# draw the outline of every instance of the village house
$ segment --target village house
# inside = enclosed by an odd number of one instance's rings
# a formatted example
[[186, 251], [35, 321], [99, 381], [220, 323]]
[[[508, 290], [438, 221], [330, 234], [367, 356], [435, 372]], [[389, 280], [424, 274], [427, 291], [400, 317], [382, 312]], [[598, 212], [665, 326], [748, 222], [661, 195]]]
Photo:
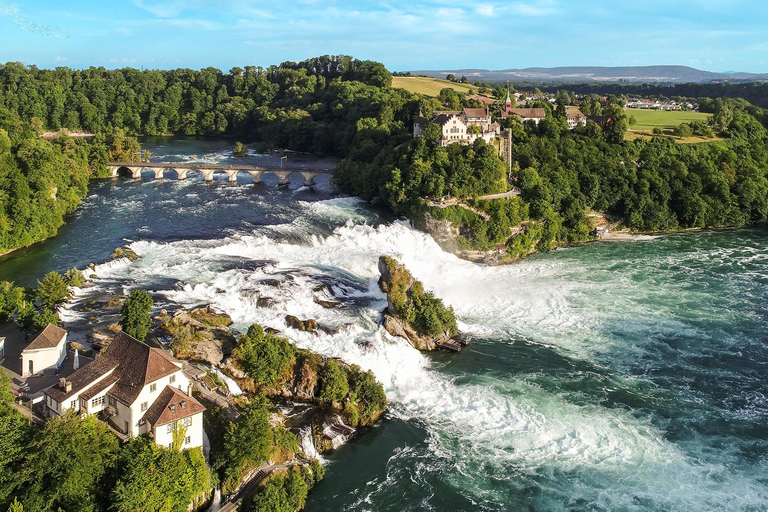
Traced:
[[426, 134], [426, 129], [429, 124], [437, 124], [441, 129], [439, 142], [442, 147], [454, 143], [465, 143], [470, 144], [481, 137], [485, 142], [489, 143], [500, 134], [500, 128], [498, 123], [493, 122], [488, 107], [483, 108], [465, 108], [461, 111], [435, 111], [431, 120], [428, 121], [420, 114], [414, 122], [413, 137], [417, 138]]
[[502, 115], [503, 118], [511, 115], [519, 117], [521, 122], [531, 121], [538, 125], [540, 121], [546, 117], [546, 108], [508, 108]]
[[579, 109], [575, 108], [567, 108], [566, 111], [566, 116], [569, 129], [573, 129], [578, 126], [582, 126], [586, 125], [587, 117]]
[[60, 365], [64, 360], [66, 356], [66, 345], [67, 333], [64, 329], [49, 323], [22, 351], [21, 354], [21, 375], [24, 377], [50, 369], [54, 369]]
[[174, 431], [183, 434], [182, 448], [202, 447], [203, 443], [203, 406], [191, 396], [191, 383], [182, 370], [182, 363], [157, 348], [152, 348], [120, 331], [109, 346], [93, 361], [83, 366], [66, 379], [60, 379], [59, 385], [46, 390], [46, 409], [49, 415], [61, 415], [72, 409], [82, 414], [98, 414], [115, 430], [129, 438], [147, 434], [159, 445], [173, 446]]

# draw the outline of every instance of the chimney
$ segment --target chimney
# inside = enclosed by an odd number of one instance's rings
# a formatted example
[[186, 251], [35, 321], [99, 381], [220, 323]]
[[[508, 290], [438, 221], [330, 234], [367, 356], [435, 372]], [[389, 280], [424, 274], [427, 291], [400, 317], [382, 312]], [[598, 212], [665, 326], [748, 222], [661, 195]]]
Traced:
[[60, 378], [59, 377], [58, 384], [59, 388], [61, 389], [65, 389], [66, 378], [64, 377]]
[[72, 391], [72, 385], [71, 381], [66, 381], [65, 386], [65, 392], [68, 393]]

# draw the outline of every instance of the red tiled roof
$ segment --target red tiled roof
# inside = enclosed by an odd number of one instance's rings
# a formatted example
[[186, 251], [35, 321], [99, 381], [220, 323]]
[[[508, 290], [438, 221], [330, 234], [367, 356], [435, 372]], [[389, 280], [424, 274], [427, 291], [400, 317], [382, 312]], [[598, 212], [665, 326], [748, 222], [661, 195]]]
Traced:
[[46, 393], [57, 401], [61, 402], [89, 385], [100, 377], [114, 369], [116, 382], [108, 394], [129, 405], [133, 403], [145, 385], [176, 372], [180, 370], [180, 366], [173, 358], [156, 348], [152, 348], [121, 331], [105, 351], [95, 360], [85, 365], [70, 376], [67, 380], [72, 383], [72, 390], [68, 393], [58, 387], [49, 389]]
[[196, 400], [182, 391], [169, 385], [168, 384], [162, 391], [155, 401], [144, 414], [143, 419], [153, 426], [159, 426], [192, 416], [204, 411], [205, 407]]
[[519, 116], [525, 119], [536, 118], [543, 119], [546, 115], [546, 109], [542, 108], [511, 108], [509, 114], [515, 115]]
[[101, 357], [109, 358], [118, 361], [119, 365], [117, 369], [120, 379], [109, 394], [127, 404], [132, 404], [144, 386], [161, 378], [176, 372], [180, 369], [172, 358], [157, 348], [152, 348], [120, 331]]
[[464, 108], [463, 113], [466, 117], [471, 118], [488, 117], [488, 112], [487, 108]]
[[59, 327], [49, 323], [43, 330], [24, 350], [37, 350], [51, 348], [56, 348], [66, 335], [67, 331]]

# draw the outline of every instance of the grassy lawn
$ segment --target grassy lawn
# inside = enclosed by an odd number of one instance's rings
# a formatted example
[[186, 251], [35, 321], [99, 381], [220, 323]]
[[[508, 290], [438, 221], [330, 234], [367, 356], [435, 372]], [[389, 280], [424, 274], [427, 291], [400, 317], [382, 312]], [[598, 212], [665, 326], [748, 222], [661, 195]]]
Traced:
[[[720, 137], [706, 138], [697, 136], [685, 137], [679, 137], [671, 135], [665, 135], [680, 143], [695, 143], [714, 142], [724, 140]], [[630, 141], [640, 139], [650, 140], [653, 136], [650, 130], [641, 131], [637, 130], [626, 130], [624, 137], [625, 140]]]
[[465, 84], [455, 83], [440, 79], [425, 77], [393, 77], [392, 87], [407, 89], [408, 92], [418, 93], [429, 96], [438, 96], [441, 89], [450, 88], [462, 93], [469, 93], [470, 88], [477, 92], [477, 87], [470, 84]]
[[627, 117], [633, 116], [636, 120], [636, 124], [629, 127], [632, 130], [652, 130], [656, 125], [664, 129], [674, 129], [682, 123], [693, 121], [702, 121], [706, 122], [710, 114], [697, 112], [681, 111], [670, 111], [639, 109], [625, 109], [625, 113]]

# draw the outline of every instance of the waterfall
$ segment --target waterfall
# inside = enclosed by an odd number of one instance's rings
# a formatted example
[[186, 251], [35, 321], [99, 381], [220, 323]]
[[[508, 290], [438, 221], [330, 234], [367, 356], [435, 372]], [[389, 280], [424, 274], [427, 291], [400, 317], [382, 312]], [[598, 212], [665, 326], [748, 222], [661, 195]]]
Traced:
[[315, 447], [312, 435], [311, 427], [307, 426], [300, 429], [300, 445], [303, 452], [305, 456], [309, 459], [319, 459], [320, 457]]
[[209, 512], [218, 512], [221, 507], [221, 490], [217, 487], [214, 491], [214, 493], [211, 504], [208, 509]]

